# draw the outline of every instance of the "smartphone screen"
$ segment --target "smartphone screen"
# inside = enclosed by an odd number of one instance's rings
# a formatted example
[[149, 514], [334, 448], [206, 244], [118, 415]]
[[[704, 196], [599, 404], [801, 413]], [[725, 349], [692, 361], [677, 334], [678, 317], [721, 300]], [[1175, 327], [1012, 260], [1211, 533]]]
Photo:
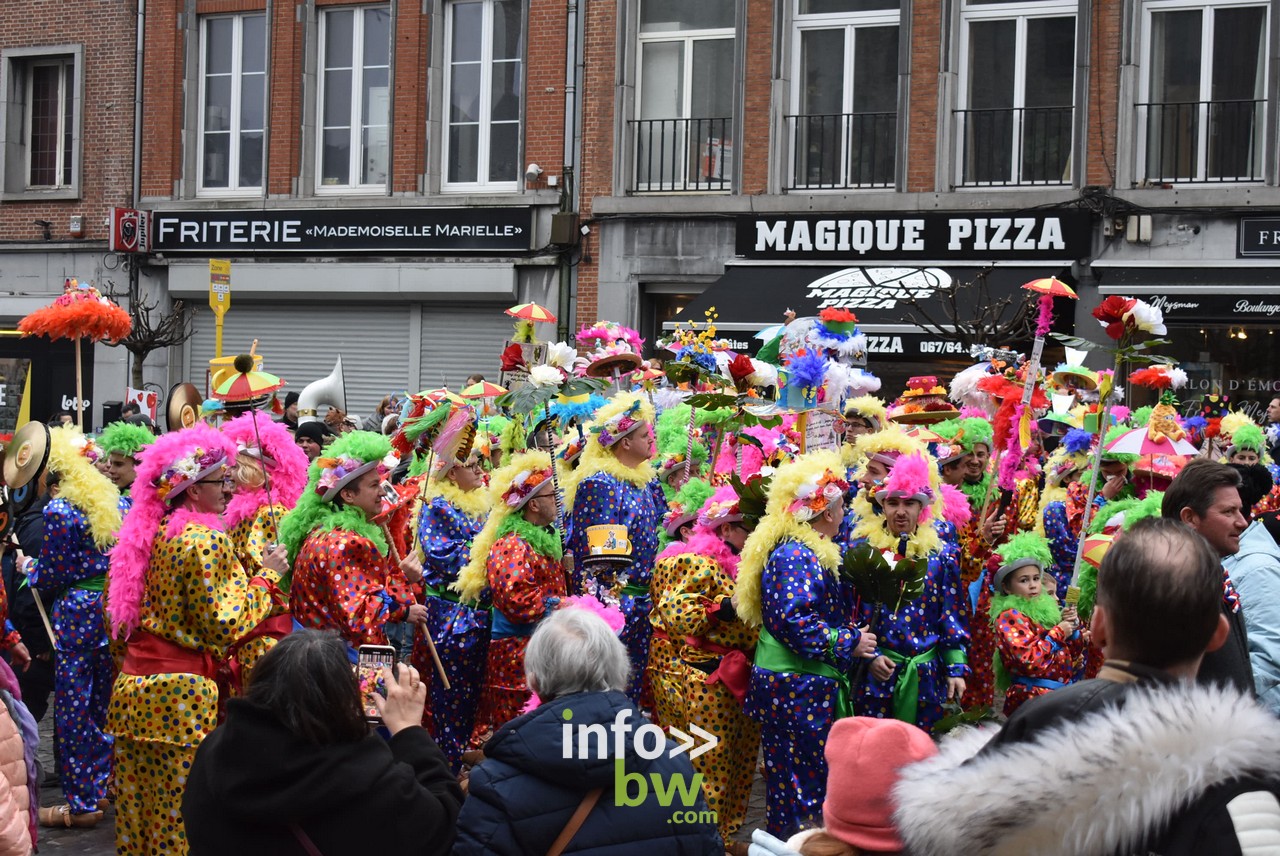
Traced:
[[374, 694], [386, 697], [386, 689], [384, 668], [395, 666], [395, 648], [388, 646], [377, 646], [365, 645], [358, 648], [358, 658], [355, 667], [360, 694], [362, 709], [366, 719], [372, 722], [381, 722], [381, 716], [374, 700]]

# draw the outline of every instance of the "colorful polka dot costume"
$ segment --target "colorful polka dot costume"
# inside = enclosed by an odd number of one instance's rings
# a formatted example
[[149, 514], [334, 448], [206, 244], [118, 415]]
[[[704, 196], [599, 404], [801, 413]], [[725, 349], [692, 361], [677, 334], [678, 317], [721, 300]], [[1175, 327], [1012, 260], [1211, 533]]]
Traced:
[[[55, 673], [54, 690], [55, 738], [58, 748], [63, 792], [74, 814], [97, 811], [97, 800], [106, 797], [111, 764], [112, 740], [105, 730], [108, 703], [115, 674], [103, 620], [102, 597], [109, 562], [105, 553], [94, 544], [85, 512], [61, 496], [50, 501], [43, 510], [44, 535], [39, 558], [28, 567], [29, 584], [40, 593], [49, 610], [55, 641]], [[121, 514], [127, 509], [119, 503]]]
[[417, 540], [422, 556], [427, 626], [449, 678], [451, 689], [443, 689], [421, 633], [415, 636], [412, 659], [429, 688], [424, 725], [456, 769], [472, 733], [489, 644], [489, 609], [460, 603], [449, 587], [469, 560], [471, 544], [483, 525], [483, 520], [471, 517], [439, 495], [422, 505], [417, 532]]
[[1003, 712], [1008, 717], [1025, 702], [1072, 682], [1084, 667], [1086, 643], [1078, 630], [1067, 636], [1057, 624], [1047, 629], [1017, 609], [1007, 609], [1000, 613], [996, 621], [996, 634], [999, 657], [1013, 681], [1006, 691]]
[[627, 588], [620, 592], [619, 605], [626, 621], [620, 637], [627, 647], [632, 670], [628, 694], [634, 700], [641, 699], [651, 631], [648, 618], [652, 603], [648, 592], [658, 547], [658, 534], [666, 504], [660, 483], [656, 478], [644, 486], [638, 486], [605, 472], [597, 472], [585, 477], [577, 486], [572, 512], [571, 547], [576, 558], [575, 569], [581, 590], [594, 594], [590, 580], [584, 576], [584, 565], [589, 554], [586, 533], [588, 527], [605, 524], [619, 524], [626, 526], [631, 545], [632, 564], [624, 571], [627, 577]]
[[[846, 676], [851, 672], [854, 649], [859, 639], [853, 592], [820, 564], [817, 555], [801, 542], [787, 538], [776, 545], [769, 555], [761, 576], [762, 641], [757, 650], [744, 710], [761, 725], [761, 742], [765, 765], [767, 831], [776, 836], [787, 837], [806, 823], [820, 820], [826, 788], [827, 770], [824, 752], [827, 735], [839, 712], [842, 700], [848, 701], [847, 681], [819, 673], [827, 669]], [[762, 666], [766, 635], [772, 638], [796, 660], [793, 667], [774, 669]]]
[[180, 805], [187, 774], [199, 744], [216, 725], [224, 699], [215, 676], [222, 661], [235, 653], [235, 645], [269, 618], [284, 613], [283, 597], [274, 585], [275, 574], [250, 580], [240, 565], [230, 538], [202, 521], [190, 520], [169, 534], [163, 531], [154, 541], [138, 625], [131, 635], [125, 663], [114, 684], [108, 717], [108, 731], [114, 735], [117, 796], [116, 845], [118, 854], [184, 854], [188, 851]]
[[295, 622], [305, 628], [336, 631], [351, 650], [364, 645], [387, 645], [385, 626], [388, 621], [404, 620], [413, 599], [407, 580], [389, 558], [382, 555], [372, 541], [354, 532], [343, 529], [324, 530], [316, 529], [304, 541], [296, 557], [290, 593], [290, 608]]
[[669, 563], [673, 574], [655, 602], [652, 619], [655, 627], [662, 626], [677, 651], [670, 672], [659, 676], [663, 685], [671, 683], [683, 699], [683, 719], [676, 727], [685, 728], [684, 722], [698, 726], [720, 738], [716, 747], [692, 759], [696, 772], [703, 775], [703, 789], [710, 809], [717, 812], [718, 829], [726, 839], [741, 827], [747, 812], [760, 741], [760, 725], [745, 714], [741, 703], [719, 678], [726, 661], [747, 664], [758, 639], [758, 630], [739, 620], [730, 608], [723, 613], [720, 606], [732, 598], [735, 586], [736, 558], [720, 540], [708, 534], [692, 538], [686, 553], [659, 561], [659, 567]]
[[542, 554], [516, 530], [497, 539], [488, 555], [486, 568], [493, 605], [493, 625], [472, 740], [472, 747], [479, 749], [497, 728], [518, 716], [531, 696], [524, 674], [524, 654], [536, 623], [567, 596], [565, 574], [560, 559]]
[[856, 715], [884, 718], [895, 718], [895, 693], [900, 697], [913, 673], [918, 680], [912, 723], [928, 731], [942, 717], [948, 677], [966, 677], [970, 671], [965, 661], [965, 651], [970, 639], [958, 604], [961, 596], [958, 569], [951, 554], [945, 551], [929, 555], [922, 596], [895, 609], [895, 604], [863, 602], [859, 610], [862, 623], [873, 627], [878, 641], [876, 653], [893, 658], [895, 667], [888, 681], [879, 681], [867, 668], [855, 702]]

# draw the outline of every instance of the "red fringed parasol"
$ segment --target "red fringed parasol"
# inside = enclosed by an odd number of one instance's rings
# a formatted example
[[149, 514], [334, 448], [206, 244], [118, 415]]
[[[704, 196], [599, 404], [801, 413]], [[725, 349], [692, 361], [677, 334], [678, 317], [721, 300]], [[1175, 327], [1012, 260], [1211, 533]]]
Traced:
[[51, 304], [29, 314], [18, 323], [18, 329], [25, 335], [40, 335], [53, 339], [69, 339], [75, 341], [76, 355], [76, 377], [77, 423], [83, 431], [83, 412], [81, 340], [87, 338], [95, 342], [107, 340], [114, 344], [128, 335], [132, 325], [129, 313], [105, 297], [95, 288], [87, 283], [82, 285], [75, 279], [66, 279], [64, 283], [64, 293]]

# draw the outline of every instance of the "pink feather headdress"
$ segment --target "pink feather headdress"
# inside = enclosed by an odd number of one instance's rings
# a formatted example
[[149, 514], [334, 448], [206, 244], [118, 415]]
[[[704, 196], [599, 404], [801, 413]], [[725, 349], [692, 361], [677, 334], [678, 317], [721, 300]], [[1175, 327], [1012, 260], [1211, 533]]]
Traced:
[[931, 515], [931, 504], [935, 495], [931, 482], [931, 466], [926, 455], [920, 452], [900, 456], [893, 466], [884, 484], [874, 491], [873, 498], [878, 504], [888, 497], [901, 497], [921, 501], [922, 507], [919, 522], [924, 523]]
[[[163, 435], [139, 453], [141, 460], [136, 469], [136, 479], [132, 489], [133, 505], [119, 532], [116, 546], [110, 552], [110, 565], [108, 599], [108, 629], [114, 637], [124, 639], [135, 629], [139, 621], [153, 545], [162, 522], [170, 511], [156, 487], [156, 482], [178, 461], [193, 454], [197, 450], [223, 450], [231, 462], [237, 451], [234, 443], [215, 429], [205, 424], [198, 424], [181, 431]], [[181, 515], [183, 522], [192, 515]]]
[[[271, 481], [271, 501], [292, 510], [305, 488], [307, 481], [308, 459], [285, 426], [272, 420], [262, 413], [254, 411], [242, 415], [224, 425], [221, 433], [240, 450], [250, 450], [250, 454], [262, 461]], [[238, 491], [228, 503], [224, 517], [227, 528], [232, 528], [245, 519], [255, 516], [260, 508], [268, 503], [265, 486], [245, 491]], [[255, 455], [252, 450], [260, 450]]]

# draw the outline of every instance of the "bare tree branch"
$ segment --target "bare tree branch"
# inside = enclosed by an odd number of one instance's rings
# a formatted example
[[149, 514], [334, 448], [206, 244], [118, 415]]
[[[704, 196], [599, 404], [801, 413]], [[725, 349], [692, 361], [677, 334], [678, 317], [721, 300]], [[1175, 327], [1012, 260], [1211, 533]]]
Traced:
[[182, 300], [174, 301], [168, 311], [162, 310], [160, 300], [143, 296], [135, 278], [125, 294], [117, 293], [114, 288], [109, 291], [110, 298], [120, 302], [121, 297], [127, 297], [132, 326], [131, 333], [118, 343], [124, 347], [134, 356], [132, 371], [132, 385], [138, 389], [142, 386], [142, 367], [149, 354], [157, 350], [182, 344], [194, 334], [194, 310], [188, 309]]
[[908, 294], [902, 301], [913, 309], [912, 315], [903, 318], [904, 323], [911, 324], [936, 335], [944, 340], [958, 342], [966, 352], [972, 345], [1001, 344], [1030, 338], [1034, 331], [1033, 302], [1030, 298], [1018, 300], [1016, 296], [1007, 296], [993, 300], [987, 280], [993, 268], [987, 268], [978, 272], [972, 280], [957, 284], [941, 295], [941, 308], [948, 321], [940, 324], [930, 310], [937, 311], [933, 304], [928, 308], [914, 295]]

